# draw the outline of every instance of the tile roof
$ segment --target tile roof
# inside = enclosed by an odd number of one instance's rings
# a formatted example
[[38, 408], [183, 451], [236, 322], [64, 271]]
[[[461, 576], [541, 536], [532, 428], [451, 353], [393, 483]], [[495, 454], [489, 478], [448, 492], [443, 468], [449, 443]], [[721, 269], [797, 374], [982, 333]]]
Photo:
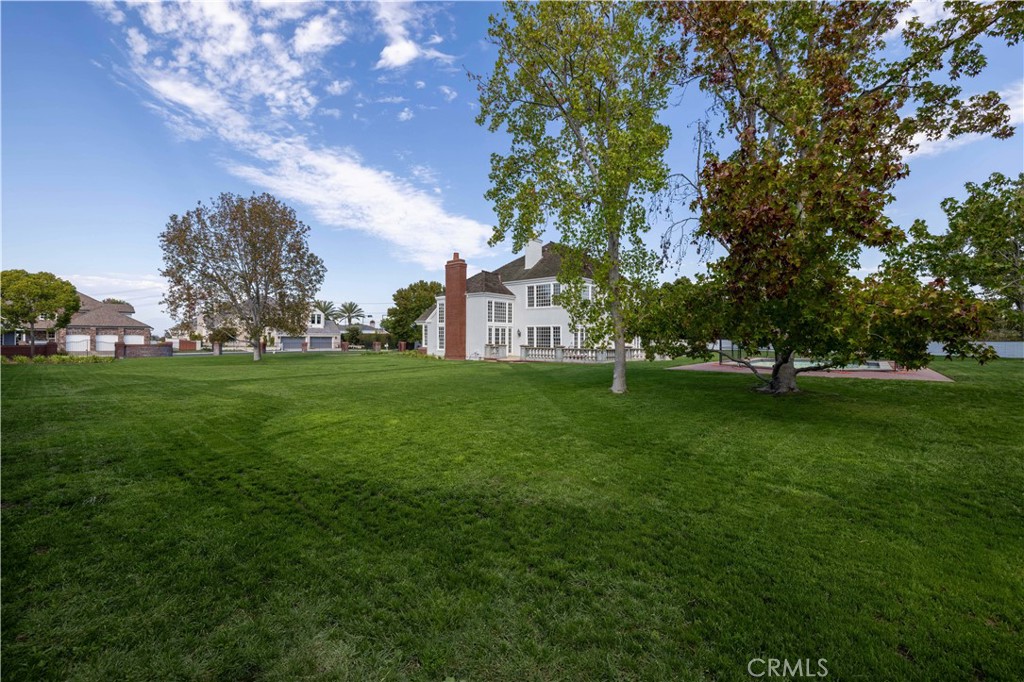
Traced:
[[[78, 291], [81, 304], [80, 310], [72, 316], [69, 327], [110, 327], [143, 328], [153, 329], [152, 327], [131, 317], [123, 312], [127, 307], [123, 304], [106, 304]], [[127, 308], [134, 312], [134, 308], [129, 304]]]
[[495, 272], [482, 271], [467, 279], [466, 288], [466, 293], [493, 293], [498, 294], [513, 295], [511, 291], [503, 284], [501, 276]]

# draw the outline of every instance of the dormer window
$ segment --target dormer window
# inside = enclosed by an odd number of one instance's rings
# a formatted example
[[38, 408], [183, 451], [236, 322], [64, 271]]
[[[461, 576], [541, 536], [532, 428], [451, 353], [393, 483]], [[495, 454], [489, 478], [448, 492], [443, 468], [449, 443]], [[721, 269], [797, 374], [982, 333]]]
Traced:
[[310, 316], [310, 326], [323, 326], [323, 314], [320, 312], [313, 312]]

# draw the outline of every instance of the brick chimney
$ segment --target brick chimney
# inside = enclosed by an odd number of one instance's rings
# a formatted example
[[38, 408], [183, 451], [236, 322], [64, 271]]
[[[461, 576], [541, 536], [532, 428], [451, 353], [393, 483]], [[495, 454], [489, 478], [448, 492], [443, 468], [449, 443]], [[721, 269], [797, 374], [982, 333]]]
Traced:
[[467, 264], [456, 251], [446, 265], [445, 298], [445, 359], [456, 360], [466, 360], [466, 282]]

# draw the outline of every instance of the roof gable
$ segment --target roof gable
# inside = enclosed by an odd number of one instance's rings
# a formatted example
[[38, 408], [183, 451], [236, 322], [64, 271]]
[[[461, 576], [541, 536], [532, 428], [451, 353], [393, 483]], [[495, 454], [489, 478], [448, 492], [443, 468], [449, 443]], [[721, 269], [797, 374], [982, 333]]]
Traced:
[[466, 293], [488, 293], [510, 295], [514, 295], [502, 282], [501, 276], [495, 272], [482, 271], [467, 279], [466, 284]]
[[[543, 245], [541, 259], [531, 268], [525, 268], [525, 254], [497, 269], [492, 273], [499, 276], [502, 282], [513, 282], [523, 280], [550, 278], [556, 278], [560, 273], [563, 259], [558, 251], [560, 245], [554, 242], [549, 242]], [[589, 276], [589, 267], [584, 274]]]

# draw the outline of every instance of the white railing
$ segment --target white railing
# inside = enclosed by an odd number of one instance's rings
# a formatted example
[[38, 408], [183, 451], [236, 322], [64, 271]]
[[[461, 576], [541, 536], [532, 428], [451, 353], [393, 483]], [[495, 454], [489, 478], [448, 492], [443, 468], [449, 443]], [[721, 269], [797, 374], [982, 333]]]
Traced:
[[[520, 359], [532, 361], [559, 362], [601, 363], [614, 361], [614, 350], [610, 349], [551, 347], [539, 347], [522, 345], [520, 349]], [[626, 360], [643, 360], [647, 358], [643, 348], [626, 348]]]
[[484, 357], [487, 359], [502, 359], [506, 358], [508, 354], [506, 345], [502, 344], [485, 344], [485, 350]]

